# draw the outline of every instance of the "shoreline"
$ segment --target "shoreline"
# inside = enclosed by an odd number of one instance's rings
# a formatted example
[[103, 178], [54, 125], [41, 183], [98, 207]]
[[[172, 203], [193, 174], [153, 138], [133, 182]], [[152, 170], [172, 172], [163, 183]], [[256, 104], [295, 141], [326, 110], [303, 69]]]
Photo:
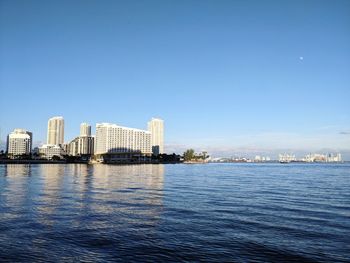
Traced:
[[274, 161], [266, 162], [190, 162], [134, 162], [136, 163], [130, 162], [108, 163], [89, 161], [91, 162], [82, 161], [72, 162], [68, 162], [64, 160], [22, 160], [4, 159], [0, 161], [0, 165], [11, 164], [81, 164], [94, 165], [98, 164], [115, 165], [130, 165], [153, 164], [184, 164], [188, 165], [199, 164], [279, 164], [288, 166], [290, 164], [343, 164], [350, 163], [350, 161], [334, 162], [297, 162], [285, 163], [281, 163], [277, 161], [273, 162]]
[[5, 164], [82, 164], [93, 165], [97, 164], [118, 165], [129, 165], [150, 164], [178, 164], [183, 162], [119, 162], [111, 163], [113, 162], [107, 163], [91, 161], [84, 161], [68, 162], [65, 160], [24, 160], [6, 159], [2, 159], [4, 160], [0, 160], [0, 165]]

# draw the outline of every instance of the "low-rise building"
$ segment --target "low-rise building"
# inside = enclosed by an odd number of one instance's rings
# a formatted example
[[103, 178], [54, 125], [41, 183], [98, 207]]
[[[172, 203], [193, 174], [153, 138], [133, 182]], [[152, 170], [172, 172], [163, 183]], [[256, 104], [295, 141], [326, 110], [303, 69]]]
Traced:
[[339, 153], [335, 154], [331, 153], [327, 154], [311, 153], [309, 154], [307, 154], [303, 159], [302, 157], [302, 161], [307, 162], [340, 162], [342, 161], [341, 154]]
[[62, 158], [62, 149], [60, 146], [51, 144], [45, 144], [40, 147], [39, 148], [39, 153], [40, 157], [51, 160], [52, 159], [53, 159], [55, 155], [58, 158]]

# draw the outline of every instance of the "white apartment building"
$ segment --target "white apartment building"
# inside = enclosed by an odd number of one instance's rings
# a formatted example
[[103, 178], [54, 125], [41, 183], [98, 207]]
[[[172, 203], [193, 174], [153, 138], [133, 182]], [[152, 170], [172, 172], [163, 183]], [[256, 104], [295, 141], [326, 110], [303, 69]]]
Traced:
[[44, 144], [43, 146], [39, 147], [39, 152], [40, 156], [47, 159], [52, 159], [54, 155], [55, 156], [61, 157], [61, 154], [62, 150], [60, 146], [51, 144]]
[[106, 123], [97, 123], [96, 126], [95, 149], [95, 155], [106, 155], [104, 154], [124, 156], [123, 158], [130, 158], [137, 153], [141, 155], [148, 156], [152, 155], [151, 140], [151, 133], [148, 131], [125, 127], [114, 124]]
[[81, 123], [80, 128], [80, 136], [91, 136], [91, 125], [90, 125], [86, 123]]
[[151, 138], [152, 152], [155, 156], [156, 155], [164, 153], [164, 121], [158, 118], [152, 118], [151, 121], [148, 122], [148, 130], [151, 134]]
[[7, 140], [7, 151], [9, 155], [9, 156], [13, 157], [23, 155], [27, 155], [31, 154], [32, 146], [32, 133], [27, 131], [23, 129], [14, 129], [14, 131], [9, 134]]
[[60, 117], [54, 117], [49, 119], [48, 123], [47, 138], [47, 144], [54, 145], [62, 145], [64, 142], [64, 121], [63, 117], [59, 116]]
[[93, 155], [94, 153], [94, 137], [92, 136], [79, 136], [72, 140], [68, 145], [67, 150], [67, 154], [71, 155], [72, 156]]

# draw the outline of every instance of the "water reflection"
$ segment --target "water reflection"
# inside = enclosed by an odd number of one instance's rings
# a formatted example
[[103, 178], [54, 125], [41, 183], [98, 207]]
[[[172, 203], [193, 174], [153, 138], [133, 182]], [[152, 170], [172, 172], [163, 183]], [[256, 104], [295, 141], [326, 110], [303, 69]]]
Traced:
[[30, 201], [32, 197], [34, 185], [28, 184], [28, 182], [32, 173], [31, 166], [27, 164], [9, 164], [3, 166], [3, 176], [1, 184], [1, 193], [0, 200], [2, 207], [2, 211], [1, 216], [9, 220], [14, 220], [21, 217], [21, 213], [19, 213], [23, 207], [27, 205]]
[[[153, 224], [161, 211], [164, 176], [164, 165], [136, 165], [122, 166], [71, 164], [67, 165], [55, 164], [45, 164], [43, 165], [6, 165], [3, 173], [8, 179], [7, 186], [3, 185], [3, 202], [13, 208], [23, 209], [29, 205], [41, 224], [52, 225], [60, 218], [64, 220], [71, 220], [71, 223], [80, 224], [81, 218], [91, 215], [99, 219], [97, 223], [102, 224], [110, 223], [109, 218], [113, 216], [123, 214], [125, 219], [129, 222], [137, 223], [138, 218], [143, 218], [143, 223]], [[33, 174], [34, 170], [34, 184], [28, 182], [28, 176]], [[27, 200], [33, 202], [28, 205]], [[30, 190], [35, 187], [35, 191]], [[146, 216], [148, 220], [144, 220]]]
[[6, 164], [8, 165], [4, 165], [4, 176], [13, 177], [30, 176], [31, 174], [31, 165], [29, 164]]
[[[94, 246], [96, 242], [100, 247], [100, 242], [107, 244], [118, 244], [119, 237], [126, 236], [132, 237], [136, 240], [143, 237], [139, 235], [153, 236], [163, 208], [164, 165], [137, 165], [121, 166], [69, 164], [16, 165], [0, 166], [0, 212], [0, 229], [6, 232], [0, 238], [1, 244], [11, 244], [11, 247], [3, 247], [6, 251], [10, 251], [12, 247], [23, 246], [23, 238], [31, 248], [30, 256], [36, 255], [40, 258], [49, 257], [49, 254], [60, 255], [60, 250], [69, 250], [73, 246]], [[133, 232], [138, 228], [142, 228], [143, 232]], [[51, 247], [50, 253], [44, 248]], [[3, 226], [10, 226], [7, 228], [1, 228]], [[16, 235], [16, 239], [10, 238]]]
[[[86, 185], [90, 187], [91, 194], [87, 196], [96, 202], [84, 202], [84, 204], [90, 205], [90, 209], [97, 211], [102, 214], [116, 213], [120, 213], [124, 214], [124, 218], [135, 223], [140, 218], [148, 217], [150, 222], [145, 221], [142, 223], [151, 223], [158, 217], [161, 210], [162, 204], [164, 177], [164, 165], [141, 165], [119, 166], [95, 165], [93, 168], [93, 177], [85, 178], [92, 181], [85, 181]], [[100, 202], [104, 202], [104, 206], [99, 206]]]

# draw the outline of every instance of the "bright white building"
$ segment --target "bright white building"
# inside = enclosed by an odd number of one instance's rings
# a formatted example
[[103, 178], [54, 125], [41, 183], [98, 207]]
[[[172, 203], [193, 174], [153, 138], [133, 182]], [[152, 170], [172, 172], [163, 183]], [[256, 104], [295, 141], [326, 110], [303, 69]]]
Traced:
[[47, 138], [47, 144], [54, 145], [63, 145], [64, 141], [64, 121], [63, 117], [59, 116], [60, 117], [54, 117], [49, 119], [48, 123]]
[[32, 133], [27, 131], [23, 129], [13, 129], [15, 130], [8, 135], [7, 144], [7, 151], [9, 155], [9, 156], [13, 157], [23, 155], [27, 155], [31, 154], [32, 146]]
[[149, 156], [152, 154], [151, 141], [151, 133], [148, 131], [125, 127], [114, 124], [106, 123], [97, 123], [96, 126], [95, 149], [95, 155], [105, 155], [107, 154], [121, 157], [127, 159], [131, 158], [137, 154], [145, 156]]
[[294, 154], [289, 154], [285, 153], [283, 154], [279, 154], [279, 162], [283, 163], [287, 163], [296, 161], [296, 158]]
[[62, 150], [60, 146], [52, 144], [45, 144], [40, 147], [39, 148], [39, 155], [44, 158], [48, 159], [52, 159], [53, 157], [54, 156], [61, 157], [61, 154]]
[[152, 152], [155, 156], [156, 155], [164, 153], [164, 121], [158, 118], [152, 118], [151, 121], [148, 122], [148, 130], [151, 134], [151, 138]]
[[91, 136], [91, 125], [90, 125], [86, 123], [81, 123], [80, 128], [80, 136]]

